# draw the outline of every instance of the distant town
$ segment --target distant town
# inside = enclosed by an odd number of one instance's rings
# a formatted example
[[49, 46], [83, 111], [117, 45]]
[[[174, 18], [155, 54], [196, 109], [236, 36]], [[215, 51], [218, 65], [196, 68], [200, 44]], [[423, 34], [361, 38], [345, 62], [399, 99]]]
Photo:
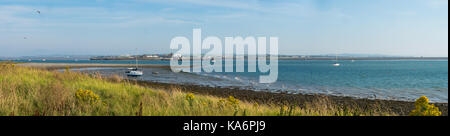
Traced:
[[91, 57], [90, 60], [135, 60], [136, 58], [136, 57], [140, 60], [170, 60], [170, 58], [174, 55], [170, 54], [145, 54], [141, 55], [130, 55], [112, 56], [101, 56]]

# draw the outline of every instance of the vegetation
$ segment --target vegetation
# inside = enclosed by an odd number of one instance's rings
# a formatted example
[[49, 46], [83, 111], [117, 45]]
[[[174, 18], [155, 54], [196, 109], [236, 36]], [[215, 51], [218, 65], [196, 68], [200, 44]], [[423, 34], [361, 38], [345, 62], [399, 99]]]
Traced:
[[388, 112], [379, 112], [382, 110], [374, 109], [369, 111], [365, 110], [348, 108], [344, 106], [331, 103], [325, 98], [310, 103], [306, 103], [302, 106], [288, 105], [261, 104], [252, 102], [240, 101], [234, 97], [222, 98], [205, 95], [198, 95], [190, 93], [184, 93], [177, 88], [165, 90], [161, 90], [143, 87], [129, 81], [121, 79], [119, 75], [106, 78], [96, 74], [85, 74], [67, 71], [63, 72], [52, 71], [16, 66], [12, 64], [0, 64], [0, 116], [108, 116], [377, 116], [396, 115]]
[[425, 96], [423, 96], [416, 100], [415, 104], [415, 108], [410, 114], [410, 116], [441, 116], [442, 114], [442, 112], [440, 112], [438, 107], [435, 107], [432, 103], [430, 106], [429, 101], [429, 99]]

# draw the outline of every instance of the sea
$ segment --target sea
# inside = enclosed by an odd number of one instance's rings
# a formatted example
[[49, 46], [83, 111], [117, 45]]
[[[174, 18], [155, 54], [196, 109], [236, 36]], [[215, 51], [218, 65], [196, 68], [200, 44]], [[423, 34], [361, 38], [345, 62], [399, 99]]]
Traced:
[[[128, 68], [91, 68], [71, 69], [75, 71], [90, 72], [97, 72], [101, 74], [108, 75], [114, 74], [123, 76], [125, 78], [133, 78], [139, 80], [163, 83], [197, 85], [214, 87], [247, 89], [258, 91], [264, 91], [276, 93], [303, 94], [318, 94], [338, 96], [345, 96], [358, 98], [377, 99], [407, 101], [413, 101], [421, 96], [427, 96], [433, 102], [448, 103], [448, 60], [369, 60], [349, 61], [343, 60], [338, 62], [342, 65], [338, 67], [332, 66], [336, 61], [328, 60], [279, 60], [278, 68], [279, 68], [278, 80], [274, 83], [266, 84], [259, 83], [259, 77], [267, 74], [261, 73], [238, 72], [228, 73], [208, 73], [204, 72], [198, 73], [174, 73], [168, 68], [147, 68], [143, 69], [145, 75], [141, 77], [126, 77], [125, 72]], [[48, 60], [44, 62], [37, 60], [23, 60], [24, 62], [47, 63], [88, 63], [111, 64], [134, 64], [136, 61], [116, 60]], [[170, 61], [149, 60], [151, 61], [141, 60], [139, 64], [146, 64], [169, 65]]]

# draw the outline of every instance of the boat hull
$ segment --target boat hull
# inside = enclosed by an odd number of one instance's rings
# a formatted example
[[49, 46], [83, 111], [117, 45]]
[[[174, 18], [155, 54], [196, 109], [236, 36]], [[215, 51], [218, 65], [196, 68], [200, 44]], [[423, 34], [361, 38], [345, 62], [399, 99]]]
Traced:
[[127, 76], [132, 76], [136, 77], [139, 76], [143, 76], [143, 72], [141, 71], [129, 71], [127, 74]]

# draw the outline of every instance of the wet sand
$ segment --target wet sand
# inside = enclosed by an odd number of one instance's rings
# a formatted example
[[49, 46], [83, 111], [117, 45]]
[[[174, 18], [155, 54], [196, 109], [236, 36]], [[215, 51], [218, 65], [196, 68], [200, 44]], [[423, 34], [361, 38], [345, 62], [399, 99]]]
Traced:
[[[320, 95], [292, 94], [282, 93], [264, 92], [249, 90], [245, 90], [234, 88], [227, 88], [211, 87], [195, 85], [184, 85], [176, 84], [160, 83], [145, 81], [133, 81], [140, 85], [152, 88], [167, 90], [174, 88], [178, 88], [185, 92], [189, 92], [227, 98], [225, 97], [233, 96], [240, 100], [252, 102], [257, 102], [263, 104], [290, 105], [297, 105], [301, 107], [308, 103], [313, 103], [317, 101], [326, 99], [330, 103], [343, 106], [348, 108], [367, 109], [367, 110], [374, 109], [380, 109], [381, 111], [390, 112], [403, 116], [407, 116], [414, 108], [414, 102], [399, 101], [391, 100], [358, 99], [351, 97], [332, 96]], [[74, 68], [104, 67], [132, 67], [135, 65], [129, 64], [75, 64], [53, 63], [25, 63], [17, 65], [21, 66], [39, 68], [51, 70], [62, 69], [67, 67]], [[435, 103], [435, 104], [443, 114], [443, 116], [448, 116], [448, 103]], [[153, 68], [157, 67], [164, 68], [170, 68], [166, 65], [152, 65], [146, 64], [139, 67], [148, 68]]]

